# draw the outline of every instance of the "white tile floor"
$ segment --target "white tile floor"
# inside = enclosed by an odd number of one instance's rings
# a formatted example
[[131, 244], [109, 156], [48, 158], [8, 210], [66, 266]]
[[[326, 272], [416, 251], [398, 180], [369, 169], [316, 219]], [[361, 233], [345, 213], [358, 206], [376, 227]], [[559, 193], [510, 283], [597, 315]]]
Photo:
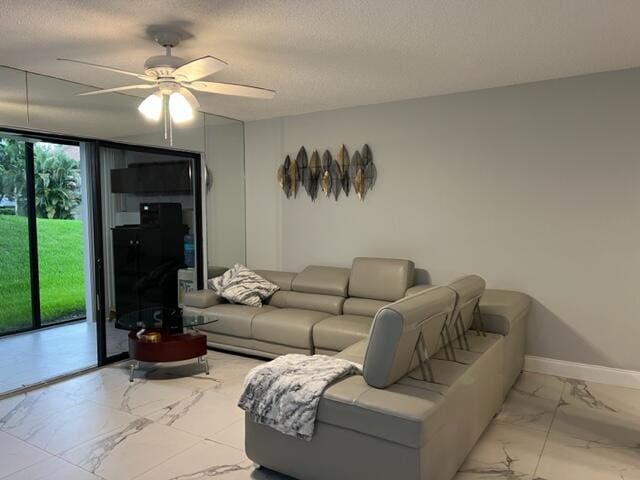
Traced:
[[[131, 385], [127, 380], [126, 363], [105, 368], [66, 381], [0, 401], [0, 479], [95, 480], [201, 480], [213, 477], [226, 480], [280, 480], [286, 477], [264, 469], [256, 470], [244, 454], [242, 414], [235, 405], [246, 373], [261, 361], [252, 358], [210, 351], [211, 375], [176, 376], [185, 373], [195, 373], [197, 366], [188, 365], [172, 368], [161, 367], [138, 373], [138, 379]], [[502, 410], [486, 431], [457, 475], [456, 480], [500, 478], [535, 480], [597, 479], [640, 480], [640, 391], [525, 373], [511, 392]]]

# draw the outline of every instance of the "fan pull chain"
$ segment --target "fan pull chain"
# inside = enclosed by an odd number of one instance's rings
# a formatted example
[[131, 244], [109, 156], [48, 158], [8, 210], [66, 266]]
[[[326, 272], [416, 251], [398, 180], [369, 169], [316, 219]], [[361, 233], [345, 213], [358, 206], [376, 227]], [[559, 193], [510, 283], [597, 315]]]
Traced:
[[164, 139], [169, 141], [170, 146], [173, 146], [173, 134], [172, 121], [169, 108], [169, 95], [163, 94], [163, 107], [164, 129]]
[[172, 119], [170, 115], [168, 115], [169, 121], [168, 119], [169, 125], [169, 140], [170, 146], [173, 146], [173, 124]]
[[168, 126], [169, 115], [168, 106], [168, 96], [165, 94], [162, 95], [163, 103], [164, 125], [164, 138], [166, 141], [169, 137]]

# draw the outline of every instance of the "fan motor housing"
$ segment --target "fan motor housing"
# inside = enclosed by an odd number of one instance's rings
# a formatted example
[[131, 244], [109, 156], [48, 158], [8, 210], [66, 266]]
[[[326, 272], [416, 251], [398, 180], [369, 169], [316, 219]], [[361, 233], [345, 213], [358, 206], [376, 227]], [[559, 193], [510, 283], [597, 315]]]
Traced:
[[179, 57], [173, 56], [162, 55], [160, 56], [154, 56], [147, 59], [144, 66], [146, 75], [157, 77], [171, 77], [174, 70], [185, 63], [185, 60]]

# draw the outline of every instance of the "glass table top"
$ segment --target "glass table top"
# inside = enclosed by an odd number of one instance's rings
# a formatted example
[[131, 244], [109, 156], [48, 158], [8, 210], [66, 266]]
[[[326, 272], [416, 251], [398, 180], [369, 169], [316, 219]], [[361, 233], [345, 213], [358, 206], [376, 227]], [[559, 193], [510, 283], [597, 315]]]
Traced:
[[151, 307], [124, 314], [117, 319], [115, 324], [116, 328], [129, 330], [148, 329], [155, 329], [178, 330], [182, 328], [189, 328], [216, 322], [217, 319], [202, 315], [184, 312], [180, 309], [175, 309], [163, 307]]

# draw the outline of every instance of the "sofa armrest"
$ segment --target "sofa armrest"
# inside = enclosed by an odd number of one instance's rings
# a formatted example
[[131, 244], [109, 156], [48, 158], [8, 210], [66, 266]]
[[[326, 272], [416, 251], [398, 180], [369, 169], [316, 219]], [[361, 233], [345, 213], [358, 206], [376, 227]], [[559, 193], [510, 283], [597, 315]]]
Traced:
[[224, 302], [224, 299], [218, 295], [213, 291], [209, 289], [201, 290], [184, 293], [184, 306], [189, 307], [202, 308], [202, 309], [210, 307]]
[[484, 292], [479, 305], [481, 314], [485, 323], [485, 327], [488, 332], [504, 335], [508, 335], [513, 324], [528, 314], [530, 308], [531, 300], [529, 296], [523, 293], [514, 291], [488, 289]]

